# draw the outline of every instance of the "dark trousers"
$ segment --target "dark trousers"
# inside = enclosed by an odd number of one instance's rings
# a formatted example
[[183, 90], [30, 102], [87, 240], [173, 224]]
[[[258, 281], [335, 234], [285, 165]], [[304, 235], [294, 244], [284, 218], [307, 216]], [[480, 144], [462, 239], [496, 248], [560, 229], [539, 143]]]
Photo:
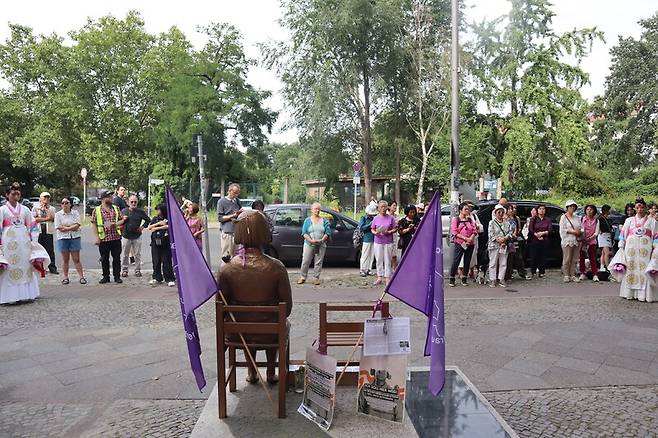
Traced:
[[103, 278], [109, 278], [109, 270], [110, 266], [109, 262], [110, 254], [112, 257], [112, 266], [113, 276], [115, 279], [120, 278], [121, 262], [121, 252], [122, 250], [121, 239], [109, 241], [102, 241], [99, 246], [99, 250], [101, 258], [101, 263], [103, 275]]
[[474, 245], [468, 246], [466, 250], [459, 244], [453, 244], [453, 256], [452, 263], [450, 271], [450, 277], [451, 279], [455, 278], [462, 256], [464, 257], [464, 272], [467, 274], [474, 248]]
[[165, 281], [170, 282], [175, 281], [175, 278], [172, 263], [172, 256], [170, 247], [168, 245], [158, 246], [152, 245], [151, 247], [153, 268], [153, 279], [159, 282]]
[[540, 241], [534, 240], [529, 245], [531, 261], [531, 272], [533, 275], [537, 273], [541, 274], [545, 274], [545, 258], [548, 251], [548, 244]]
[[54, 242], [53, 235], [42, 232], [38, 237], [38, 243], [44, 247], [48, 254], [50, 258], [50, 263], [47, 268], [51, 271], [55, 271], [56, 267], [54, 247]]
[[508, 255], [507, 268], [505, 278], [507, 280], [511, 279], [514, 270], [516, 269], [518, 275], [522, 278], [526, 276], [525, 259], [525, 241], [518, 241], [518, 247], [515, 252], [510, 252]]

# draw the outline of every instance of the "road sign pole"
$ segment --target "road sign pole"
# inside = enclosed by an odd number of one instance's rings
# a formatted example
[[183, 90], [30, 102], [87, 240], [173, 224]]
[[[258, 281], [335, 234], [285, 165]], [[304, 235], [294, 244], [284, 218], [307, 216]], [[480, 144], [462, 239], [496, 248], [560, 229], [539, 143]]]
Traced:
[[83, 183], [83, 200], [82, 217], [84, 218], [86, 214], [87, 197], [86, 196], [86, 185], [87, 169], [83, 167], [81, 170], [80, 175], [82, 177]]
[[201, 207], [203, 214], [204, 224], [204, 228], [206, 231], [206, 235], [203, 240], [204, 244], [204, 251], [206, 259], [209, 265], [211, 264], [210, 251], [208, 221], [206, 199], [206, 187], [205, 180], [206, 182], [205, 171], [205, 157], [203, 153], [203, 141], [201, 135], [196, 135], [197, 142], [197, 146], [199, 169], [200, 185]]

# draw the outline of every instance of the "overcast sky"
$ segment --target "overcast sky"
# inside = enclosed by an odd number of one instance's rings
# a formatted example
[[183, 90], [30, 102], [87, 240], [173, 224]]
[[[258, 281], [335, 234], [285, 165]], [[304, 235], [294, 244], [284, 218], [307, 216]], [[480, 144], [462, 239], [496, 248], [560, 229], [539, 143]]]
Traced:
[[[88, 17], [96, 18], [109, 14], [122, 18], [130, 9], [136, 9], [142, 14], [148, 31], [153, 33], [162, 32], [175, 25], [180, 28], [198, 48], [205, 42], [196, 32], [196, 26], [205, 25], [213, 21], [231, 23], [241, 31], [244, 37], [246, 54], [253, 57], [260, 56], [255, 44], [269, 40], [284, 40], [287, 33], [278, 24], [281, 13], [278, 0], [189, 0], [182, 2], [169, 3], [153, 0], [114, 0], [110, 2], [93, 0], [33, 0], [3, 2], [0, 23], [0, 40], [4, 41], [9, 33], [8, 22], [30, 26], [38, 33], [49, 34], [53, 32], [64, 35], [71, 30], [80, 28]], [[591, 56], [583, 62], [583, 68], [590, 74], [591, 84], [583, 89], [584, 96], [589, 99], [602, 92], [610, 61], [609, 50], [617, 42], [620, 35], [639, 37], [641, 30], [637, 20], [649, 17], [658, 11], [658, 2], [654, 0], [554, 0], [554, 27], [559, 31], [595, 26], [605, 32], [606, 43], [599, 42], [595, 44]], [[249, 75], [249, 80], [259, 88], [271, 90], [274, 94], [268, 103], [273, 110], [283, 111], [271, 140], [276, 141], [293, 141], [297, 138], [294, 132], [281, 132], [282, 123], [287, 117], [284, 104], [278, 92], [281, 86], [274, 73], [261, 68], [254, 68]], [[509, 11], [509, 3], [504, 0], [465, 0], [467, 20], [471, 22], [499, 16]]]

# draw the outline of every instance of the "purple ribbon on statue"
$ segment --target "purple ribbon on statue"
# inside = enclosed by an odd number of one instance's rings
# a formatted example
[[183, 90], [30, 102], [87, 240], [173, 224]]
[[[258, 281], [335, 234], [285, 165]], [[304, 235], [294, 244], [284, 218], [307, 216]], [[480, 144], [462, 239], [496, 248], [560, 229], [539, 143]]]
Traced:
[[624, 273], [626, 270], [626, 266], [622, 264], [616, 264], [613, 269], [615, 269], [613, 270], [620, 273]]
[[658, 275], [658, 270], [652, 269], [648, 271], [648, 273], [650, 276], [654, 276]]

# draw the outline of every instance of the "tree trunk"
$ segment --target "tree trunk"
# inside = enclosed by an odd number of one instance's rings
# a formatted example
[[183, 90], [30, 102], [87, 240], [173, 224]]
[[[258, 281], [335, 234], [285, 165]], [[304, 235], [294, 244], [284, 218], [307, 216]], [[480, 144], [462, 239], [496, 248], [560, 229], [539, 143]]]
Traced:
[[401, 206], [401, 179], [400, 160], [401, 150], [400, 140], [396, 140], [395, 161], [395, 178], [396, 182], [395, 193], [395, 201], [398, 206]]
[[512, 97], [510, 102], [511, 106], [511, 113], [513, 117], [517, 117], [518, 115], [518, 107], [516, 95], [517, 82], [517, 78], [514, 76], [512, 76], [511, 81], [511, 85]]
[[416, 203], [420, 203], [424, 201], [422, 197], [424, 192], [424, 181], [426, 174], [428, 163], [429, 155], [427, 154], [423, 141], [423, 152], [422, 163], [418, 186], [416, 199]]
[[362, 73], [364, 94], [363, 117], [361, 118], [362, 124], [361, 128], [362, 136], [362, 156], [364, 164], [363, 169], [363, 173], [365, 189], [365, 206], [369, 203], [372, 196], [372, 161], [371, 150], [372, 140], [370, 120], [370, 107], [369, 70], [367, 64], [364, 64], [362, 68]]

